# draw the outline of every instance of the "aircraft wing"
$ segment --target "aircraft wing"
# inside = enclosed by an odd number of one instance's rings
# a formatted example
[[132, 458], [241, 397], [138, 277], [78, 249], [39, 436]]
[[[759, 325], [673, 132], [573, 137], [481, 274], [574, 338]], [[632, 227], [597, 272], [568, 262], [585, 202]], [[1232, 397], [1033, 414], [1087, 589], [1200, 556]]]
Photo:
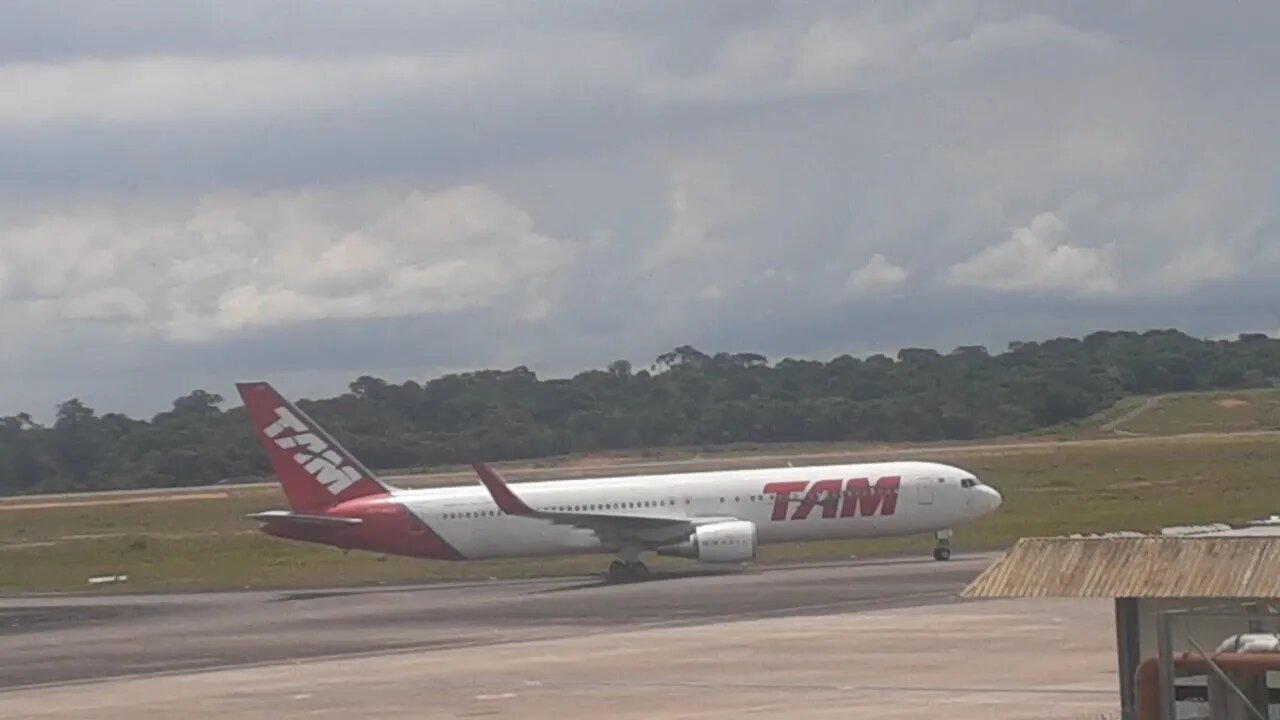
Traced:
[[718, 523], [738, 519], [727, 516], [688, 517], [675, 515], [631, 514], [619, 512], [546, 511], [532, 508], [516, 495], [497, 471], [484, 463], [474, 463], [473, 468], [501, 511], [508, 514], [546, 520], [555, 524], [567, 525], [590, 530], [603, 538], [616, 539], [628, 538], [652, 542], [670, 542], [687, 536], [697, 525]]

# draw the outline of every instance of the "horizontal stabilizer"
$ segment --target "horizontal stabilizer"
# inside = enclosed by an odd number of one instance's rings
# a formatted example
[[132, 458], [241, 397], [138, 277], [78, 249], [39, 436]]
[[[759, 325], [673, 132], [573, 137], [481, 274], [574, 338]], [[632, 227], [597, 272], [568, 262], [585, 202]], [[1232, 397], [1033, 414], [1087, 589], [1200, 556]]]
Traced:
[[331, 526], [339, 526], [356, 525], [362, 522], [359, 518], [352, 518], [318, 515], [298, 514], [282, 510], [271, 510], [250, 514], [245, 517], [265, 522], [283, 522], [314, 525]]

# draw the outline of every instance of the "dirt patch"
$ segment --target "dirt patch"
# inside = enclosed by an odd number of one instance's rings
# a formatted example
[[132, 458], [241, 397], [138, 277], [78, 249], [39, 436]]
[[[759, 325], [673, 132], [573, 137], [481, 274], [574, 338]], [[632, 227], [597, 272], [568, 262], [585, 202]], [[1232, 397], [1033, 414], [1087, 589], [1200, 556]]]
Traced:
[[1251, 405], [1250, 401], [1238, 398], [1226, 398], [1215, 401], [1215, 405], [1225, 408], [1236, 408]]

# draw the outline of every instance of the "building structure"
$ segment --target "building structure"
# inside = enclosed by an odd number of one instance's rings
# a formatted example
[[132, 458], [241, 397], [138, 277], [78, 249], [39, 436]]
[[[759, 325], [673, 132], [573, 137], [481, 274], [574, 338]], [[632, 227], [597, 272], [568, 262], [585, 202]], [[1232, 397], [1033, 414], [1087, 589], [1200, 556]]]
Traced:
[[1003, 558], [995, 562], [961, 593], [964, 598], [1111, 598], [1114, 604], [1121, 709], [1124, 720], [1171, 720], [1192, 717], [1233, 718], [1264, 720], [1280, 716], [1280, 518], [1274, 517], [1238, 529], [1223, 525], [1189, 528], [1169, 528], [1154, 536], [1135, 533], [1021, 539]]

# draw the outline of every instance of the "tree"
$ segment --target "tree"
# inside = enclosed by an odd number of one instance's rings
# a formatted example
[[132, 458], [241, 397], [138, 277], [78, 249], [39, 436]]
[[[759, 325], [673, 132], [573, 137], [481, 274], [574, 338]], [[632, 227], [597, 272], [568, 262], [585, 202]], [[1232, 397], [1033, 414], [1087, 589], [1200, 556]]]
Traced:
[[632, 372], [632, 366], [630, 362], [624, 359], [614, 361], [608, 365], [608, 372], [616, 377], [623, 378], [627, 378], [631, 376]]
[[54, 444], [60, 464], [76, 487], [85, 484], [101, 457], [97, 434], [97, 419], [94, 411], [78, 399], [74, 398], [58, 405], [53, 431]]
[[196, 390], [188, 395], [176, 399], [173, 403], [173, 411], [178, 414], [191, 414], [204, 416], [215, 415], [222, 411], [217, 406], [225, 401], [222, 396], [201, 390]]
[[[541, 380], [528, 367], [480, 370], [397, 384], [367, 375], [358, 376], [339, 397], [298, 402], [365, 462], [381, 470], [464, 462], [480, 457], [495, 460], [542, 457], [564, 453], [680, 445], [836, 440], [883, 441], [963, 439], [1021, 433], [1087, 417], [1127, 394], [1269, 386], [1280, 374], [1280, 340], [1249, 334], [1234, 340], [1202, 341], [1173, 329], [1144, 332], [1100, 331], [1081, 338], [1054, 338], [1010, 344], [1008, 350], [992, 355], [983, 345], [961, 346], [947, 353], [917, 347], [861, 359], [841, 354], [828, 361], [783, 358], [774, 364], [758, 353], [719, 351], [708, 354], [686, 344], [660, 355], [653, 364], [666, 372], [635, 371], [626, 359], [565, 378]], [[267, 473], [268, 465], [241, 408], [222, 411], [223, 397], [208, 390], [193, 390], [148, 422], [111, 412], [101, 416], [75, 397], [58, 406], [53, 426], [43, 427], [24, 413], [0, 419], [0, 494], [214, 483], [224, 477]]]

